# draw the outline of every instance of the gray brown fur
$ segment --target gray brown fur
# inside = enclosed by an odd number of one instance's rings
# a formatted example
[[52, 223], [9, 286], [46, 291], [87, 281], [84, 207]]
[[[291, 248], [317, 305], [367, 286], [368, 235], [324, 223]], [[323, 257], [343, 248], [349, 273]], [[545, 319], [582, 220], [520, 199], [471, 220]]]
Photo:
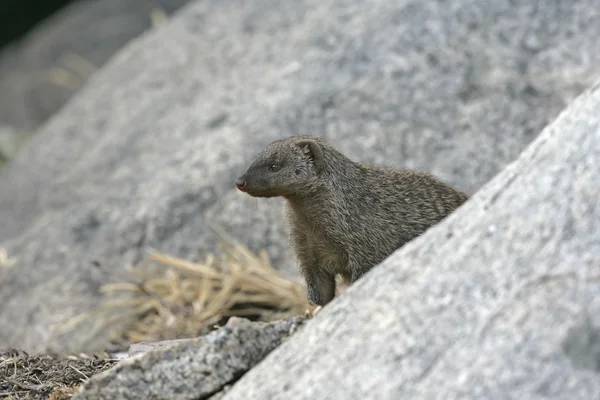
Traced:
[[365, 165], [352, 161], [317, 136], [295, 136], [273, 142], [263, 150], [237, 182], [238, 188], [254, 197], [284, 197], [286, 201], [286, 214], [289, 224], [291, 242], [307, 285], [309, 299], [313, 304], [324, 305], [335, 296], [335, 275], [339, 273], [346, 282], [351, 284], [399, 248], [439, 222], [468, 199], [467, 195], [427, 173], [402, 169], [398, 170], [379, 166]]

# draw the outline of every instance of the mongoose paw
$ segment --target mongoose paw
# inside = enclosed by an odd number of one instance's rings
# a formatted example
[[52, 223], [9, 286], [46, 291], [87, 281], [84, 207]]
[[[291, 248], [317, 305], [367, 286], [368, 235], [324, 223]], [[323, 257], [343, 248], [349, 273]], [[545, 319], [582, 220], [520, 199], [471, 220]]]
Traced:
[[322, 308], [322, 306], [318, 305], [311, 304], [305, 311], [305, 317], [310, 319], [311, 318], [315, 316]]

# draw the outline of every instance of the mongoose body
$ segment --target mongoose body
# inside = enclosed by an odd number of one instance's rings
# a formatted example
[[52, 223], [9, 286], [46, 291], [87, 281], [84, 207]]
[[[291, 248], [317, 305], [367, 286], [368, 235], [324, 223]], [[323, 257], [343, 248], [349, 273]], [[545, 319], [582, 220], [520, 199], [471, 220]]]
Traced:
[[335, 275], [339, 274], [350, 285], [399, 248], [439, 222], [468, 199], [467, 195], [427, 173], [358, 163], [350, 159], [316, 136], [295, 136], [273, 142], [264, 149], [236, 183], [238, 189], [254, 197], [284, 197], [286, 201], [286, 213], [291, 243], [307, 286], [308, 298], [315, 305], [324, 305], [335, 297]]

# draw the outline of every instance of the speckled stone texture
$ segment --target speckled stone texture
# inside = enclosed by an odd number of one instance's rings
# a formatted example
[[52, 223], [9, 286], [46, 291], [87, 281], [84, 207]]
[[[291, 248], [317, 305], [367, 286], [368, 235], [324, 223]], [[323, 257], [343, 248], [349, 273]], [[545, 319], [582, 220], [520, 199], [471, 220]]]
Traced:
[[109, 370], [95, 376], [79, 391], [73, 400], [148, 399], [193, 400], [205, 399], [220, 391], [227, 385], [235, 381], [276, 347], [301, 323], [301, 319], [295, 318], [268, 323], [253, 323], [246, 319], [238, 318], [231, 318], [227, 325], [200, 338], [183, 341], [159, 350], [149, 351], [124, 360]]
[[19, 260], [13, 268], [0, 270], [0, 344], [29, 351], [64, 350], [86, 337], [82, 350], [93, 352], [107, 343], [102, 331], [90, 337], [84, 330], [58, 336], [53, 331], [65, 320], [98, 305], [100, 285], [120, 279], [123, 266], [142, 260], [150, 247], [196, 262], [217, 249], [218, 238], [209, 227], [215, 223], [252, 249], [266, 247], [276, 267], [292, 277], [298, 277], [282, 225], [281, 200], [259, 201], [236, 191], [234, 181], [260, 149], [276, 138], [300, 133], [319, 134], [353, 159], [428, 170], [471, 195], [510, 162], [575, 95], [592, 82], [600, 71], [600, 0], [525, 2], [502, 0], [402, 0], [302, 0], [286, 2], [271, 0], [241, 1], [201, 0], [182, 8], [169, 24], [133, 40], [92, 77], [91, 81], [39, 130], [11, 165], [0, 173], [0, 247]]

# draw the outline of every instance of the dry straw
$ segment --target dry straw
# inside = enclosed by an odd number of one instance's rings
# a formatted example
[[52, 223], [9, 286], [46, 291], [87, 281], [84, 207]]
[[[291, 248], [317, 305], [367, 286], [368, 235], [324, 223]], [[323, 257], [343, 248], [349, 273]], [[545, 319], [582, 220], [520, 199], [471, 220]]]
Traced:
[[[265, 250], [254, 253], [225, 235], [222, 231], [218, 231], [224, 240], [223, 246], [224, 250], [220, 256], [209, 255], [202, 263], [195, 263], [152, 250], [148, 258], [140, 265], [130, 270], [124, 282], [108, 284], [101, 288], [107, 300], [95, 310], [70, 321], [69, 327], [63, 325], [63, 331], [87, 321], [89, 336], [93, 336], [99, 330], [110, 328], [112, 339], [118, 343], [164, 340], [198, 336], [207, 332], [229, 316], [241, 316], [263, 321], [268, 321], [303, 314], [309, 306], [303, 285], [286, 277], [273, 268]], [[122, 321], [132, 321], [124, 325]]]

